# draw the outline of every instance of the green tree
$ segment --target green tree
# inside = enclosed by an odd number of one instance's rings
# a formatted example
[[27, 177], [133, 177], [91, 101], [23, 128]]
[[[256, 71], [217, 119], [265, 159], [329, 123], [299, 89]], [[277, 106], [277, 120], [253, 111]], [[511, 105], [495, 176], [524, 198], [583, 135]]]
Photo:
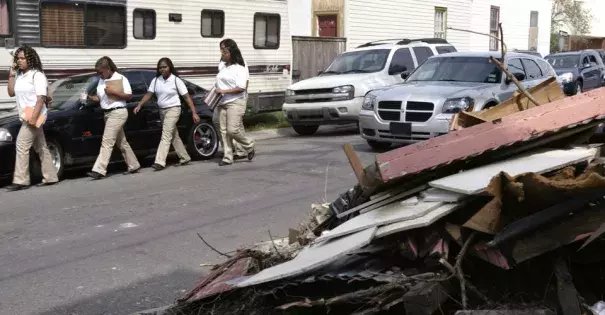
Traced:
[[593, 17], [590, 9], [584, 7], [582, 1], [570, 0], [553, 0], [553, 3], [551, 15], [551, 33], [556, 34], [563, 29], [570, 31], [574, 35], [583, 35], [589, 33], [591, 29], [591, 22]]

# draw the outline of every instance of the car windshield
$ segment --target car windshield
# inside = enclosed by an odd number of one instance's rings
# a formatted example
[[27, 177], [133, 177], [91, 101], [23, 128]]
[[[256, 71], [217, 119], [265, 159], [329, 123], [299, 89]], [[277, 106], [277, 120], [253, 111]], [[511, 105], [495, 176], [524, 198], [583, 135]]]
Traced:
[[434, 57], [427, 60], [411, 74], [406, 82], [417, 81], [442, 81], [465, 82], [490, 83], [499, 83], [501, 79], [502, 73], [495, 64], [490, 63], [488, 57], [447, 57], [445, 55], [442, 57]]
[[544, 59], [547, 60], [555, 69], [566, 68], [576, 68], [579, 66], [579, 62], [580, 60], [579, 55], [574, 54], [572, 55], [562, 55], [548, 56]]
[[52, 97], [52, 102], [50, 108], [58, 110], [65, 109], [69, 107], [79, 100], [80, 94], [86, 92], [90, 94], [93, 87], [97, 85], [94, 83], [98, 81], [98, 76], [79, 76], [75, 77], [71, 77], [58, 80], [52, 83], [49, 87]]
[[335, 74], [358, 73], [365, 73], [378, 72], [384, 68], [391, 50], [389, 49], [373, 49], [371, 50], [365, 50], [349, 52], [344, 53], [337, 57], [323, 74]]

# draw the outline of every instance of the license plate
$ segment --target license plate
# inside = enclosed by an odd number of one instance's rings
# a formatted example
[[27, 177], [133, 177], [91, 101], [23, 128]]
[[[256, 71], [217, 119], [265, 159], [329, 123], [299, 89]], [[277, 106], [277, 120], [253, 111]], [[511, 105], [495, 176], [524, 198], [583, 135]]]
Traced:
[[391, 122], [390, 125], [390, 130], [391, 134], [396, 135], [400, 135], [407, 136], [411, 135], [412, 131], [412, 127], [411, 123]]

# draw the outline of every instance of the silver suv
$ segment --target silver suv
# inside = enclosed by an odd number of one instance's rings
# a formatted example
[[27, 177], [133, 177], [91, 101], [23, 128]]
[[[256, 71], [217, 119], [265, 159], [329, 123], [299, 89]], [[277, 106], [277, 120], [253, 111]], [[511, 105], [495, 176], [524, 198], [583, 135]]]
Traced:
[[[394, 143], [406, 144], [421, 141], [436, 136], [448, 133], [451, 119], [455, 113], [464, 110], [478, 111], [496, 105], [512, 96], [517, 87], [489, 59], [490, 55], [498, 59], [502, 57], [499, 52], [454, 52], [431, 57], [411, 73], [403, 73], [402, 77], [406, 78], [405, 83], [370, 91], [365, 97], [359, 116], [359, 124], [360, 134], [374, 150], [380, 151], [387, 150]], [[552, 66], [542, 58], [522, 53], [509, 52], [505, 56], [504, 63], [525, 88], [530, 88], [556, 75]]]

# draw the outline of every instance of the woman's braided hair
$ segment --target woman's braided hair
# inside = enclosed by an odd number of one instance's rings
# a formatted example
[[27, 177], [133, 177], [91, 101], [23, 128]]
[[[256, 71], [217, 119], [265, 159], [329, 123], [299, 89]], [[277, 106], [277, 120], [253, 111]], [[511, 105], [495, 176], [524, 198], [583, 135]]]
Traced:
[[106, 56], [102, 56], [104, 57], [99, 58], [95, 65], [95, 68], [104, 67], [108, 68], [113, 72], [118, 72], [118, 68], [117, 67], [110, 57]]
[[18, 53], [23, 52], [27, 62], [28, 69], [34, 69], [39, 71], [43, 71], [43, 66], [40, 58], [36, 51], [31, 47], [26, 45], [18, 48], [15, 52], [13, 57], [14, 57], [13, 61], [16, 65], [18, 58]]

